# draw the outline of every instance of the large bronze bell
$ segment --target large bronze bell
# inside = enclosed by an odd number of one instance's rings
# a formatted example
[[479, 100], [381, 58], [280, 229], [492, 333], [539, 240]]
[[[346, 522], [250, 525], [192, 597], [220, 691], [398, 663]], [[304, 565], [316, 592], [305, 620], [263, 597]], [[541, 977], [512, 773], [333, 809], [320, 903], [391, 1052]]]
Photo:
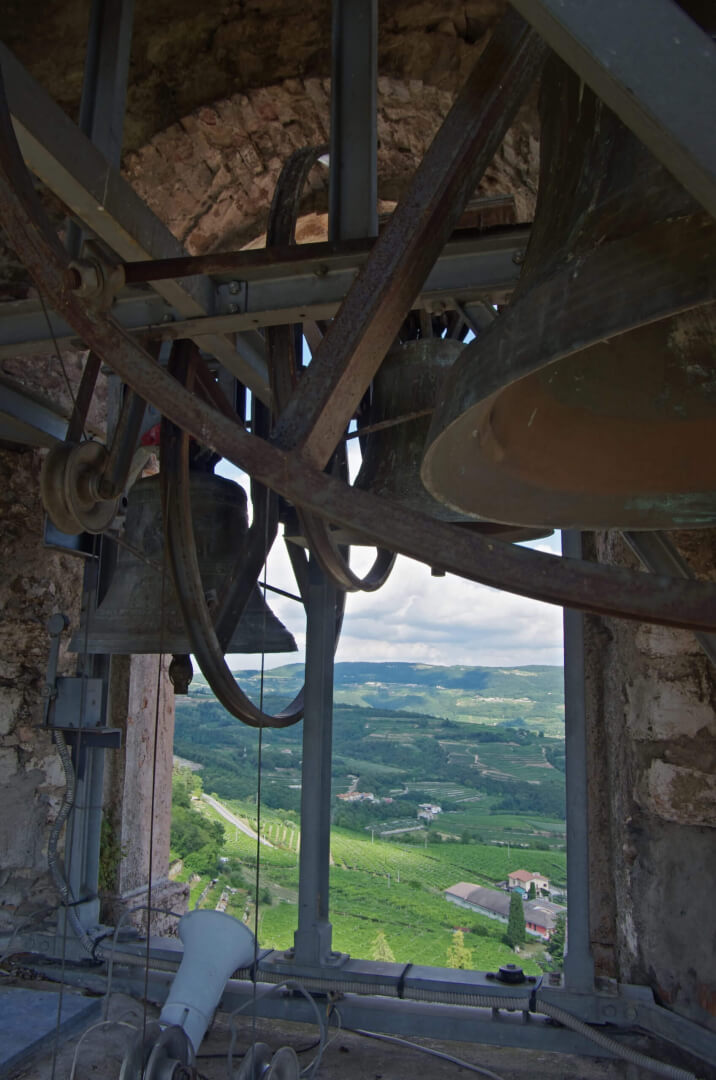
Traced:
[[441, 390], [422, 467], [424, 485], [441, 503], [469, 514], [526, 525], [565, 528], [665, 529], [716, 525], [716, 320], [714, 258], [715, 224], [619, 120], [560, 60], [553, 58], [544, 72], [541, 96], [541, 173], [538, 204], [520, 283], [507, 309], [459, 358]]
[[[188, 654], [191, 650], [169, 569], [162, 570], [164, 559], [164, 539], [159, 475], [137, 481], [131, 490], [123, 544], [119, 548], [116, 566], [107, 592], [95, 610], [83, 613], [81, 624], [71, 643], [72, 651], [111, 654]], [[191, 502], [198, 557], [203, 585], [210, 604], [219, 594], [242, 546], [248, 529], [246, 495], [237, 483], [212, 474], [196, 472], [191, 474]], [[272, 612], [256, 587], [226, 649], [226, 653], [291, 652], [297, 650], [294, 638]]]
[[528, 530], [491, 522], [479, 522], [471, 515], [438, 502], [423, 486], [419, 470], [439, 387], [465, 347], [461, 342], [451, 339], [426, 338], [396, 346], [382, 364], [375, 378], [367, 428], [371, 429], [366, 436], [362, 464], [355, 483], [357, 487], [391, 499], [436, 519], [466, 525], [476, 531], [509, 541], [526, 540], [545, 535], [545, 530]]

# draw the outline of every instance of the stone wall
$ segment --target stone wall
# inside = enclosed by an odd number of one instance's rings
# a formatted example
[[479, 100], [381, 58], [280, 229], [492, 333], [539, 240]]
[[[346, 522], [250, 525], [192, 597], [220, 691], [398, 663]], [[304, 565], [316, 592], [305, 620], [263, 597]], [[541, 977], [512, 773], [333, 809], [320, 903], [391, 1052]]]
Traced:
[[[590, 732], [590, 854], [592, 885], [592, 937], [598, 972], [624, 981], [650, 985], [661, 1002], [716, 1030], [716, 980], [712, 961], [716, 944], [716, 861], [716, 671], [691, 633], [619, 620], [588, 617], [586, 623], [588, 725]], [[713, 578], [716, 561], [716, 530], [676, 534], [681, 552], [700, 576]], [[589, 553], [600, 561], [637, 567], [637, 563], [617, 533], [598, 534]]]
[[[147, 145], [125, 157], [124, 173], [147, 204], [193, 254], [238, 248], [262, 234], [281, 167], [297, 148], [327, 144], [329, 137], [330, 80], [291, 78], [276, 85], [250, 90], [200, 108], [153, 137]], [[400, 198], [451, 105], [453, 94], [416, 79], [402, 80], [381, 76], [378, 81], [378, 193], [387, 210]], [[535, 110], [531, 100], [523, 107], [476, 191], [478, 196], [513, 195], [515, 202], [514, 221], [529, 222], [534, 215], [539, 159]], [[302, 204], [302, 214], [321, 213], [327, 209], [328, 169], [318, 165], [311, 173]]]
[[[63, 634], [58, 674], [72, 675], [76, 672], [77, 656], [67, 651], [72, 630], [77, 628], [85, 560], [44, 547], [39, 483], [42, 451], [0, 449], [0, 734], [0, 930], [43, 924], [51, 928], [59, 898], [47, 867], [48, 840], [65, 793], [65, 775], [50, 733], [43, 726], [44, 687], [50, 640], [45, 624], [52, 613], [61, 612], [69, 617], [71, 627]], [[149, 862], [152, 789], [154, 785], [153, 903], [184, 910], [188, 887], [168, 882], [174, 695], [164, 666], [159, 682], [157, 656], [113, 657], [110, 684], [110, 725], [122, 730], [123, 748], [105, 750], [105, 816], [111, 830], [105, 840], [118, 857], [105, 914], [115, 918], [124, 908], [145, 902]], [[153, 922], [156, 929], [171, 930], [175, 921], [164, 918]], [[61, 856], [65, 845], [64, 831], [58, 844]], [[159, 711], [155, 706], [158, 685], [160, 690]], [[154, 759], [155, 730], [157, 735], [156, 767]]]
[[[50, 615], [62, 611], [76, 624], [83, 571], [81, 560], [43, 547], [43, 514], [39, 496], [40, 452], [0, 450], [0, 698], [0, 929], [30, 919], [44, 908], [55, 906], [58, 900], [47, 868], [47, 841], [65, 789], [63, 770], [49, 733], [43, 727], [43, 690], [50, 640], [45, 627]], [[65, 634], [60, 659], [60, 673], [73, 673], [74, 657], [66, 651], [69, 634]]]
[[[214, 5], [197, 5], [195, 0], [148, 0], [135, 6], [135, 13], [125, 131], [125, 150], [135, 150], [194, 110], [250, 89], [280, 84], [285, 79], [322, 79], [330, 75], [331, 0], [236, 0]], [[405, 80], [416, 79], [451, 93], [462, 84], [507, 4], [501, 0], [379, 0], [378, 66], [380, 75]], [[41, 20], [32, 7], [17, 0], [7, 0], [0, 10], [0, 37], [74, 119], [79, 106], [90, 0], [44, 0]]]

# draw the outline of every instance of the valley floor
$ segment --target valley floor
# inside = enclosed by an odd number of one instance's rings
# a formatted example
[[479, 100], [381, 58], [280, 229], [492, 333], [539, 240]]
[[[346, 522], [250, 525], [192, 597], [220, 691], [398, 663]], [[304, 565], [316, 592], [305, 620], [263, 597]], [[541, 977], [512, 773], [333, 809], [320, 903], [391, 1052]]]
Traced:
[[[545, 944], [530, 938], [517, 954], [504, 943], [505, 924], [456, 906], [445, 899], [443, 891], [460, 880], [495, 887], [518, 868], [539, 872], [558, 885], [564, 882], [567, 868], [564, 852], [472, 843], [402, 843], [344, 829], [333, 829], [331, 843], [331, 918], [334, 948], [354, 956], [446, 966], [456, 930], [462, 930], [468, 954], [461, 966], [490, 970], [516, 960], [530, 973], [540, 972], [536, 959], [544, 956]], [[280, 811], [264, 811], [261, 824], [261, 846], [257, 849], [255, 806], [213, 799], [192, 802], [208, 818], [224, 822], [223, 872], [213, 879], [204, 874], [192, 883], [191, 903], [204, 907], [220, 906], [253, 926], [256, 862], [259, 857], [259, 888], [258, 937], [262, 947], [287, 948], [292, 945], [297, 911], [299, 846], [299, 826], [295, 815], [288, 817]], [[178, 876], [191, 879], [185, 870]]]

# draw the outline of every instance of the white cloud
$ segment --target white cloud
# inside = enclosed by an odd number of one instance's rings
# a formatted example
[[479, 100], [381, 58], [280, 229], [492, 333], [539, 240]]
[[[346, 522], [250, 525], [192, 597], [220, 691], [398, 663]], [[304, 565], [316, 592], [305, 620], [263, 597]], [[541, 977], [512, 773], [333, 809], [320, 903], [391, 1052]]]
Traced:
[[[348, 594], [346, 605], [346, 615], [336, 660], [397, 661], [494, 666], [562, 663], [562, 610], [558, 608], [449, 576], [433, 578], [428, 567], [400, 556], [386, 585], [379, 592]], [[272, 609], [295, 635], [300, 653], [266, 656], [266, 668], [303, 660], [305, 621], [302, 605], [269, 592], [267, 599]], [[296, 587], [283, 543], [278, 540], [268, 562], [268, 583], [295, 593]], [[373, 556], [374, 549], [353, 549], [352, 563], [358, 573], [365, 572]], [[260, 656], [237, 656], [230, 659], [231, 667], [259, 668]], [[528, 545], [552, 553], [559, 552], [558, 536]]]

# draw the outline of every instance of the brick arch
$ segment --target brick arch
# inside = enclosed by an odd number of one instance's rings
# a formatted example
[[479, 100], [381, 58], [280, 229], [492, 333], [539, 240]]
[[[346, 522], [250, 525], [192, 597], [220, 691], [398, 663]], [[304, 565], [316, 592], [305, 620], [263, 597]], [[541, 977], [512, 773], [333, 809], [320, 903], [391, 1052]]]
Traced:
[[[330, 81], [323, 79], [288, 79], [277, 85], [248, 91], [200, 108], [152, 138], [146, 146], [126, 156], [124, 171], [141, 196], [193, 254], [241, 247], [261, 237], [280, 168], [295, 149], [328, 142]], [[379, 196], [386, 211], [398, 200], [451, 104], [453, 93], [421, 82], [380, 77], [378, 90]], [[514, 194], [517, 221], [530, 221], [533, 215], [537, 178], [538, 150], [532, 104], [523, 109], [478, 189], [479, 194]], [[312, 171], [302, 206], [302, 214], [324, 216], [327, 207], [328, 171], [320, 166]], [[318, 218], [310, 236], [318, 236], [323, 226]]]

